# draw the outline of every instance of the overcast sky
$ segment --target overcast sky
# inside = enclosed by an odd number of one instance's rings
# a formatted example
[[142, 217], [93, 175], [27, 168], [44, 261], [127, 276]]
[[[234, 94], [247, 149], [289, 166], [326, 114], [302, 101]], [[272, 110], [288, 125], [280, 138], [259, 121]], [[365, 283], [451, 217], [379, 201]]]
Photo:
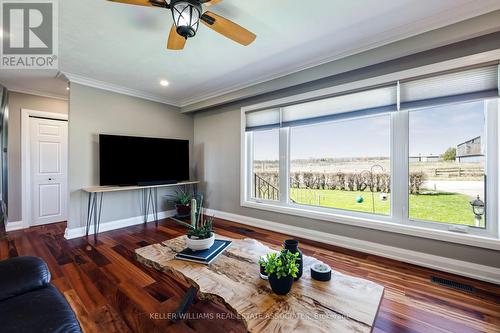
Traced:
[[[291, 159], [355, 157], [390, 157], [390, 119], [388, 115], [374, 117], [321, 124], [310, 126], [292, 127], [291, 132]], [[410, 112], [410, 156], [427, 155], [441, 155], [448, 148], [478, 136], [484, 136], [484, 126], [485, 122], [483, 102], [475, 102], [471, 103], [450, 105]], [[278, 160], [278, 130], [272, 131], [259, 131], [254, 133], [254, 159], [259, 160]]]

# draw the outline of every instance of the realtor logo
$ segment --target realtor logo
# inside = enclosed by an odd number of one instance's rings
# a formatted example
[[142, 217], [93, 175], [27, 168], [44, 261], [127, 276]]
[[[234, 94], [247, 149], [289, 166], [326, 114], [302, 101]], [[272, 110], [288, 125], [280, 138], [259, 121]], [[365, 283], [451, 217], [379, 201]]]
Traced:
[[53, 0], [1, 0], [1, 22], [2, 32], [1, 67], [11, 69], [57, 69], [58, 65], [57, 46], [58, 48], [57, 31], [57, 2]]

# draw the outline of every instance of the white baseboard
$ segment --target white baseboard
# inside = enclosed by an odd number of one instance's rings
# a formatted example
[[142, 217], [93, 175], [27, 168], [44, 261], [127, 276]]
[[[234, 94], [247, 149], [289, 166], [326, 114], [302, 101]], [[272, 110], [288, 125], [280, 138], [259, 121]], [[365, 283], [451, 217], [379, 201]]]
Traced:
[[323, 232], [254, 218], [211, 209], [207, 209], [206, 215], [215, 215], [215, 217], [273, 231], [320, 242], [363, 252], [401, 261], [425, 267], [493, 283], [500, 284], [500, 268], [483, 265], [415, 251], [403, 249], [372, 242], [341, 236]]
[[25, 228], [23, 222], [24, 221], [18, 221], [10, 222], [8, 221], [5, 226], [7, 232], [24, 229]]
[[[144, 223], [144, 216], [138, 216], [124, 219], [105, 222], [101, 222], [99, 229], [99, 232], [104, 232]], [[84, 226], [82, 227], [70, 228], [66, 228], [64, 237], [67, 239], [72, 239], [84, 236], [86, 235], [86, 227]], [[158, 212], [158, 218], [162, 219], [174, 216], [177, 212], [174, 210], [170, 210], [168, 211]], [[154, 222], [154, 214], [149, 214], [147, 221]], [[93, 234], [94, 232], [93, 227], [91, 227], [88, 234]]]

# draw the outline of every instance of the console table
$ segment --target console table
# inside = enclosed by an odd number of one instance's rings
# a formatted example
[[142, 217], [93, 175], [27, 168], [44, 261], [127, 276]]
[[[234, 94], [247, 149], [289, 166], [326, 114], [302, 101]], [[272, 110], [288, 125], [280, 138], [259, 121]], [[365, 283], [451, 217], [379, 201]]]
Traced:
[[141, 202], [144, 215], [144, 223], [148, 223], [148, 214], [149, 216], [150, 206], [157, 225], [158, 223], [158, 188], [168, 188], [183, 187], [186, 192], [190, 187], [192, 193], [196, 193], [199, 181], [185, 181], [180, 183], [145, 186], [93, 186], [81, 189], [88, 194], [86, 229], [86, 235], [88, 236], [92, 222], [94, 226], [94, 239], [97, 240], [101, 218], [103, 199], [105, 193], [140, 190], [142, 193], [142, 198]]

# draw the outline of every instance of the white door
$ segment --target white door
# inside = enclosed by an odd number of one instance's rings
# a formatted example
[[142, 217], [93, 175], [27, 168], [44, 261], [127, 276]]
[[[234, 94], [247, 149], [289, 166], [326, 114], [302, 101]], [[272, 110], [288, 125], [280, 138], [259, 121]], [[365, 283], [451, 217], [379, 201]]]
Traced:
[[67, 121], [30, 117], [30, 172], [32, 217], [30, 225], [39, 225], [52, 223], [66, 221], [67, 217]]

